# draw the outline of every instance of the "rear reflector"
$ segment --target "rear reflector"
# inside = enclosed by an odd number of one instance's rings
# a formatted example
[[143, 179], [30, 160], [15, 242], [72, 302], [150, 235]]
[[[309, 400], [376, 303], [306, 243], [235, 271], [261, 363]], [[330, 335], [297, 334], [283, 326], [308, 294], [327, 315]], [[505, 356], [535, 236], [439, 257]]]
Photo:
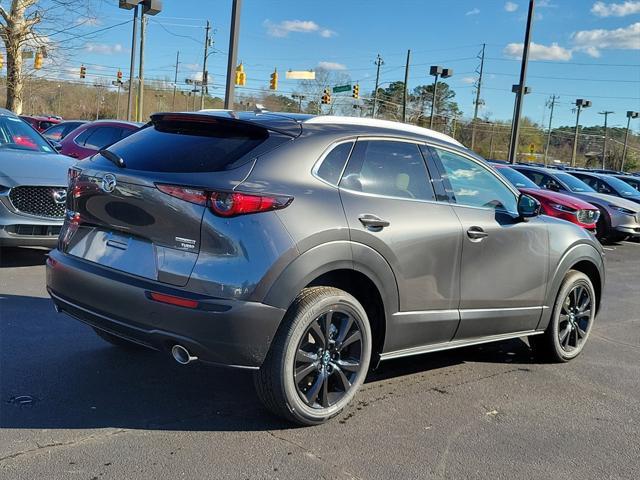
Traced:
[[159, 302], [182, 307], [196, 309], [194, 308], [198, 308], [199, 303], [198, 301], [170, 295], [163, 294], [155, 292], [149, 292], [149, 297], [153, 300]]

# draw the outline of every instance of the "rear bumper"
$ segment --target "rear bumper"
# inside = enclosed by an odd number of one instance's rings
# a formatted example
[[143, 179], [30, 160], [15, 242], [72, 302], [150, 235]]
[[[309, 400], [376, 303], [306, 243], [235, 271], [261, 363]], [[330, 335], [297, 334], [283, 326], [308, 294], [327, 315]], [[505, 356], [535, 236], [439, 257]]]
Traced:
[[[259, 368], [263, 362], [285, 311], [281, 309], [254, 302], [246, 302], [199, 296], [186, 291], [119, 272], [66, 255], [54, 249], [47, 264], [47, 288], [58, 310], [89, 325], [154, 349], [168, 352], [174, 344], [183, 345], [202, 362], [244, 368]], [[199, 308], [191, 309], [157, 302], [148, 297], [149, 291], [198, 300]]]

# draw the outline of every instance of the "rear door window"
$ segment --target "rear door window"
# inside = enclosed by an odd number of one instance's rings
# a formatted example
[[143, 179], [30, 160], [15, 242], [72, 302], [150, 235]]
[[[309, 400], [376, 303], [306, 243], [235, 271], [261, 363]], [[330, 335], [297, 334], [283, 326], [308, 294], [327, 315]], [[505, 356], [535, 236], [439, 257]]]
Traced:
[[426, 200], [435, 200], [434, 192], [430, 182], [425, 162], [417, 144], [400, 141], [370, 140], [357, 142], [354, 148], [340, 183], [342, 188], [383, 196], [409, 199]]
[[53, 140], [60, 140], [66, 132], [67, 125], [57, 125], [56, 126], [49, 128], [43, 135], [47, 138]]

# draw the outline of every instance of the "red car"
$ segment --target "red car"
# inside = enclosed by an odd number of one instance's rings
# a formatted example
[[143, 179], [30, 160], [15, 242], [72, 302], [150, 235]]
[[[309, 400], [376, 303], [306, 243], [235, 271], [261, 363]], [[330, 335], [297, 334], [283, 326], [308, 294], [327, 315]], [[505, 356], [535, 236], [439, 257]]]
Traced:
[[600, 215], [598, 208], [587, 202], [571, 196], [541, 188], [523, 174], [511, 168], [508, 165], [496, 164], [491, 165], [520, 191], [537, 199], [541, 204], [543, 213], [550, 216], [567, 220], [595, 233], [596, 228], [596, 224]]
[[37, 131], [42, 132], [50, 127], [59, 123], [62, 121], [60, 118], [45, 116], [31, 116], [21, 115], [20, 118], [34, 127]]
[[87, 123], [77, 128], [70, 133], [60, 142], [61, 146], [61, 153], [74, 158], [83, 159], [88, 157], [96, 153], [100, 150], [124, 138], [138, 130], [142, 124], [130, 122], [114, 120], [99, 120]]

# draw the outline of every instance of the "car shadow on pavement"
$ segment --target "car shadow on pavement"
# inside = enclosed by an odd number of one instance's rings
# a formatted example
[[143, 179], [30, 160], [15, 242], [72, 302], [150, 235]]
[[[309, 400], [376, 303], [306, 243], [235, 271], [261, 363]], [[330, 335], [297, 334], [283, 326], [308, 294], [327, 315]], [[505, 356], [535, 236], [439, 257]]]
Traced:
[[43, 265], [45, 264], [49, 250], [45, 248], [8, 247], [2, 247], [0, 250], [0, 268], [4, 268], [23, 267]]
[[[199, 364], [179, 366], [166, 354], [149, 350], [125, 351], [104, 342], [87, 326], [54, 311], [50, 299], [0, 294], [0, 428], [27, 429], [83, 429], [106, 428], [196, 431], [244, 431], [288, 429], [293, 426], [269, 414], [258, 401], [252, 383], [251, 372], [212, 367]], [[369, 383], [428, 371], [467, 362], [531, 362], [528, 346], [519, 341], [384, 362], [368, 376]]]

